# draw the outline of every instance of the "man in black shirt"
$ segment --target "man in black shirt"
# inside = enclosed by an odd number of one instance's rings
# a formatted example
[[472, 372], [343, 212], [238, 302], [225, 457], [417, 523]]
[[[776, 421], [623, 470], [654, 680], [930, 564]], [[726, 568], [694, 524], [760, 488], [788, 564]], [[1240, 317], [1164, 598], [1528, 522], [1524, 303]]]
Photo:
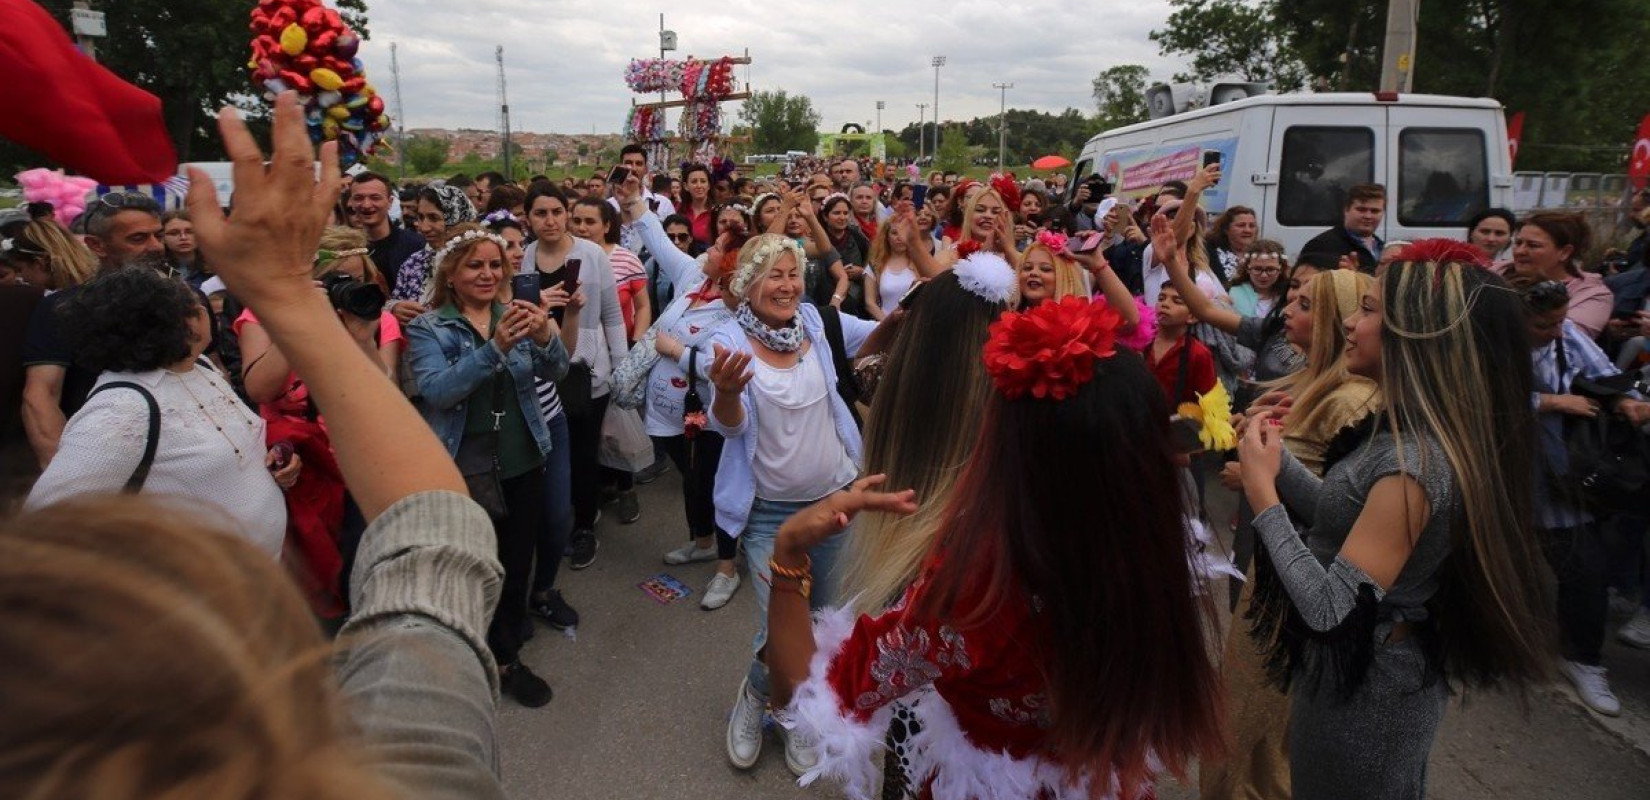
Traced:
[[363, 172], [356, 175], [349, 191], [348, 204], [369, 240], [369, 255], [378, 271], [386, 282], [386, 289], [393, 288], [400, 266], [407, 258], [423, 249], [427, 242], [415, 232], [404, 228], [396, 228], [390, 222], [388, 215], [390, 204], [398, 201], [385, 177], [373, 172]]
[[1378, 264], [1384, 243], [1376, 234], [1384, 218], [1386, 195], [1384, 187], [1378, 184], [1360, 184], [1349, 188], [1343, 212], [1343, 226], [1331, 228], [1309, 240], [1301, 253], [1338, 260], [1343, 255], [1351, 254], [1359, 261], [1359, 270], [1372, 275]]

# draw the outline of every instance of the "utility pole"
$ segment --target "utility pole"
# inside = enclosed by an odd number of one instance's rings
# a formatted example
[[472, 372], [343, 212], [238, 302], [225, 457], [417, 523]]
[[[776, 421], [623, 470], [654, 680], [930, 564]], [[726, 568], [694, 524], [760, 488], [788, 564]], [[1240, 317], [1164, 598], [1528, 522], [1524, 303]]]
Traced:
[[1014, 83], [994, 83], [992, 88], [998, 88], [1000, 93], [999, 138], [999, 156], [998, 171], [1002, 170], [1004, 165], [1006, 145], [1006, 91], [1014, 87]]
[[934, 106], [935, 110], [934, 125], [934, 137], [933, 150], [936, 160], [939, 148], [940, 130], [940, 117], [938, 100], [939, 96], [939, 69], [946, 64], [947, 56], [939, 55], [930, 59], [935, 71]]
[[397, 51], [397, 43], [391, 42], [391, 61], [393, 98], [395, 106], [395, 121], [397, 128], [397, 138], [398, 184], [404, 184], [406, 179], [407, 155], [405, 151], [406, 137], [404, 121], [405, 119], [400, 84]]
[[1420, 0], [1388, 0], [1387, 27], [1382, 52], [1382, 67], [1379, 90], [1407, 93], [1412, 91], [1418, 13]]
[[874, 133], [880, 134], [882, 132], [881, 117], [881, 113], [885, 107], [885, 101], [879, 100], [875, 102], [876, 113], [876, 121]]
[[511, 148], [511, 136], [509, 106], [507, 101], [506, 86], [503, 57], [503, 48], [500, 44], [495, 51], [498, 69], [498, 99], [501, 116], [503, 170], [507, 180], [513, 180]]
[[70, 13], [72, 28], [76, 38], [77, 47], [91, 60], [96, 61], [95, 39], [105, 37], [107, 32], [104, 12], [92, 10], [89, 3], [84, 0], [76, 0]]
[[929, 104], [921, 103], [915, 104], [919, 109], [919, 119], [918, 132], [919, 152], [918, 161], [920, 162], [926, 155], [925, 111]]

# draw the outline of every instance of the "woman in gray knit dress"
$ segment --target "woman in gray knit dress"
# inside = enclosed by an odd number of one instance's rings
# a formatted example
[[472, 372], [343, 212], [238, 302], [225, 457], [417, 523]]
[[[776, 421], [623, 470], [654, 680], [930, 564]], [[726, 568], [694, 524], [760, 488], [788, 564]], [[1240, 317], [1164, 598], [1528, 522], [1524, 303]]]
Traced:
[[[1466, 252], [1442, 243], [1417, 243], [1379, 278], [1348, 325], [1347, 368], [1380, 384], [1388, 409], [1325, 456], [1331, 464], [1320, 481], [1281, 449], [1276, 420], [1256, 419], [1240, 446], [1244, 486], [1266, 556], [1255, 594], [1263, 616], [1269, 604], [1282, 628], [1270, 666], [1291, 691], [1291, 774], [1295, 798], [1424, 798], [1427, 760], [1452, 685], [1525, 687], [1545, 678], [1552, 660], [1550, 605], [1532, 521], [1533, 439], [1529, 373], [1518, 356], [1527, 348], [1518, 296]], [[1307, 527], [1298, 533], [1291, 515]]]

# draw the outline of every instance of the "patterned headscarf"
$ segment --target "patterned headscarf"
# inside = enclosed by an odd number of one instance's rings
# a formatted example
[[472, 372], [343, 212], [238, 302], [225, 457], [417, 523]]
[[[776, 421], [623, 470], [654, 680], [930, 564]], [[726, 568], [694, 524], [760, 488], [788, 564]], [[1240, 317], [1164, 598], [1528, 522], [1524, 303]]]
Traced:
[[428, 187], [437, 197], [437, 205], [441, 210], [447, 226], [451, 227], [466, 222], [475, 222], [477, 218], [477, 211], [461, 188], [448, 185], [444, 184], [433, 184]]

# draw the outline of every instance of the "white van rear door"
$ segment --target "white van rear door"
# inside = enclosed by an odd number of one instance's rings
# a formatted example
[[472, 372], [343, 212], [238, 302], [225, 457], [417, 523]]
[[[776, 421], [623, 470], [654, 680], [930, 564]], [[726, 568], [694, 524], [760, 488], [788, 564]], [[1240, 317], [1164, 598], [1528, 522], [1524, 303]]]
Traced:
[[[1386, 147], [1391, 168], [1388, 172], [1387, 240], [1412, 240], [1435, 237], [1464, 238], [1466, 223], [1478, 212], [1493, 205], [1492, 196], [1509, 192], [1493, 189], [1495, 170], [1506, 162], [1504, 132], [1494, 129], [1500, 118], [1492, 109], [1393, 105], [1388, 108], [1389, 133]], [[1502, 147], [1501, 158], [1495, 158], [1495, 147]]]
[[1388, 152], [1380, 145], [1386, 125], [1387, 107], [1372, 105], [1338, 106], [1310, 105], [1278, 105], [1269, 141], [1264, 184], [1262, 236], [1280, 241], [1291, 254], [1298, 254], [1305, 242], [1327, 228], [1342, 225], [1346, 191], [1358, 183], [1377, 182], [1387, 171]]

